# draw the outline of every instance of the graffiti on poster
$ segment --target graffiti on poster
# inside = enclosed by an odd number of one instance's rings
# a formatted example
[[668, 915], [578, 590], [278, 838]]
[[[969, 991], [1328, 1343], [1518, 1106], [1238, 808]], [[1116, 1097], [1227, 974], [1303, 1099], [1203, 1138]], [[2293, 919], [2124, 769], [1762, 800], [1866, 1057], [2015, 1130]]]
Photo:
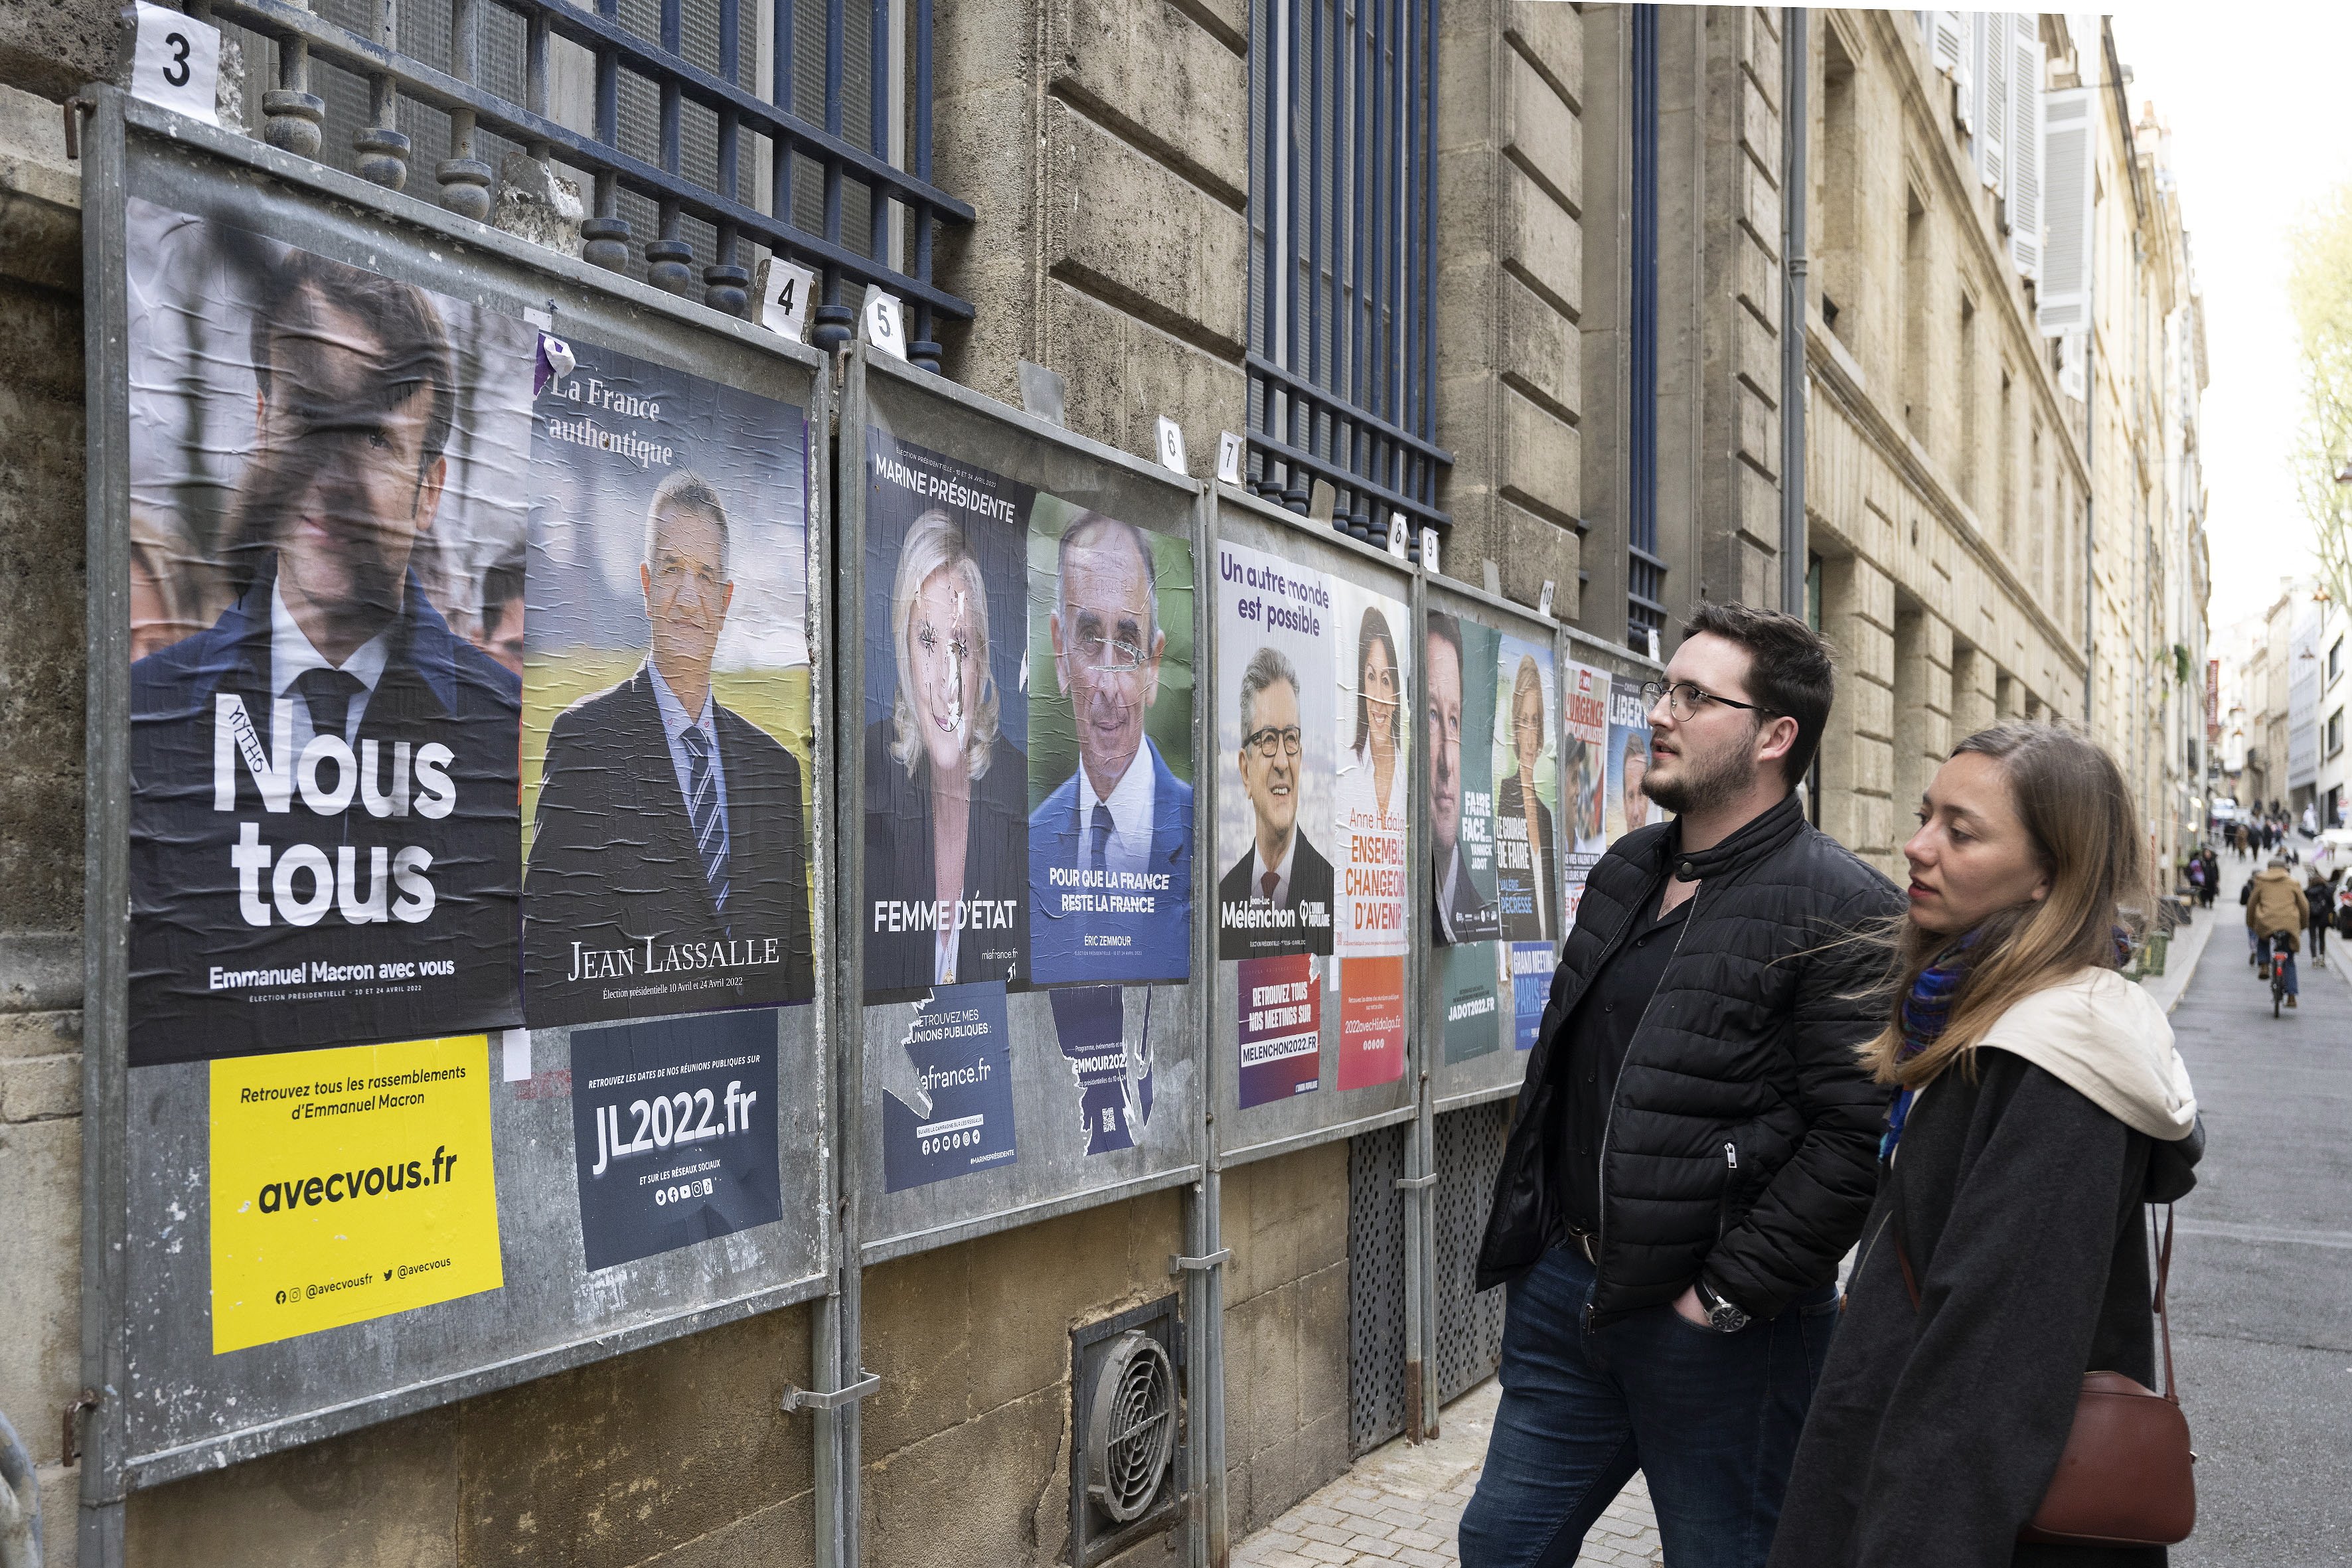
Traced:
[[1217, 730], [1221, 757], [1217, 795], [1218, 861], [1228, 868], [1218, 880], [1219, 957], [1236, 960], [1332, 952], [1336, 876], [1325, 851], [1333, 844], [1333, 602], [1328, 577], [1272, 554], [1231, 543], [1219, 545]]
[[492, 1151], [488, 1037], [478, 1036], [215, 1059], [210, 1064], [209, 1185], [213, 1350], [219, 1354], [380, 1318], [503, 1287], [503, 1273]]
[[867, 1004], [919, 999], [935, 986], [1026, 984], [1028, 837], [1024, 531], [1034, 493], [1027, 485], [867, 429], [865, 646], [863, 984]]
[[1189, 541], [1160, 534], [1041, 493], [1034, 499], [1028, 529], [1028, 691], [1033, 694], [1028, 752], [1029, 981], [1036, 985], [1184, 981], [1191, 973], [1192, 891], [1192, 557]]
[[1244, 960], [1236, 966], [1234, 986], [1238, 1008], [1238, 1104], [1244, 1109], [1315, 1091], [1319, 1088], [1321, 985], [1316, 960], [1306, 953]]
[[1559, 776], [1554, 653], [1551, 647], [1507, 635], [1498, 639], [1491, 765], [1496, 782], [1493, 813], [1497, 910], [1506, 941], [1539, 942], [1556, 940], [1564, 929], [1559, 919], [1559, 857], [1556, 824]]
[[1496, 684], [1484, 674], [1497, 668], [1499, 636], [1493, 628], [1433, 608], [1426, 613], [1423, 687], [1429, 736], [1430, 846], [1435, 920], [1433, 945], [1489, 942], [1503, 934], [1496, 895], [1492, 733], [1495, 716]]
[[897, 1075], [882, 1093], [885, 1191], [897, 1192], [1013, 1163], [1017, 1157], [1005, 988], [1003, 982], [979, 982], [939, 988], [918, 1005], [907, 1037], [897, 1047], [911, 1072]]
[[1616, 679], [1610, 689], [1606, 794], [1607, 837], [1612, 843], [1630, 830], [1665, 819], [1667, 814], [1643, 793], [1643, 781], [1651, 762], [1651, 731], [1639, 684], [1629, 679]]
[[1132, 988], [1142, 1016], [1139, 1027], [1130, 1032], [1126, 1022], [1128, 988], [1106, 985], [1058, 987], [1049, 993], [1058, 1045], [1081, 1090], [1079, 1115], [1088, 1156], [1134, 1148], [1150, 1122], [1154, 1099], [1154, 1077], [1150, 1030], [1152, 994], [1148, 986]]
[[1571, 661], [1564, 668], [1566, 721], [1561, 773], [1563, 791], [1571, 790], [1568, 851], [1563, 865], [1562, 931], [1573, 925], [1586, 880], [1608, 844], [1606, 814], [1608, 719], [1612, 678], [1608, 672]]
[[1332, 822], [1339, 876], [1334, 949], [1343, 958], [1402, 956], [1406, 951], [1407, 788], [1410, 763], [1404, 698], [1411, 672], [1408, 607], [1402, 602], [1336, 578], [1330, 584], [1337, 645], [1337, 768]]
[[351, 1043], [454, 1036], [520, 1024], [517, 950], [520, 574], [507, 569], [522, 552], [536, 336], [520, 321], [245, 231], [130, 198], [127, 205], [131, 674], [130, 1060], [137, 1065]]
[[782, 1219], [777, 1126], [777, 1013], [764, 1008], [576, 1028], [570, 1036], [577, 1185], [586, 1268], [598, 1270]]
[[528, 609], [523, 625], [524, 988], [527, 1018], [541, 1026], [806, 1001], [814, 994], [808, 837], [812, 689], [807, 628], [806, 418], [803, 410], [574, 340], [568, 371], [542, 363], [531, 463]]

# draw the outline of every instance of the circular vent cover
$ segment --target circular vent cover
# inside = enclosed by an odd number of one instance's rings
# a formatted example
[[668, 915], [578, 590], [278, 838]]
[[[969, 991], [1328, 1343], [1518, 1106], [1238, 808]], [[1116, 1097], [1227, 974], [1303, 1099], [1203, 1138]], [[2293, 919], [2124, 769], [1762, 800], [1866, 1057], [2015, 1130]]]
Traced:
[[1160, 1489], [1172, 1458], [1176, 1422], [1175, 1382], [1171, 1360], [1157, 1341], [1140, 1331], [1129, 1330], [1112, 1342], [1097, 1370], [1087, 1433], [1087, 1492], [1115, 1523], [1129, 1523], [1145, 1512]]

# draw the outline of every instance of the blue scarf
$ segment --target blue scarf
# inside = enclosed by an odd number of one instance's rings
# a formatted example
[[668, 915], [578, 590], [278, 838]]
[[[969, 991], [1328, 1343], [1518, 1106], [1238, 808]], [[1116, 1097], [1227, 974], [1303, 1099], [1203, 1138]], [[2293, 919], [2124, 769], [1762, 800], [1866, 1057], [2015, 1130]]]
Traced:
[[[1948, 1023], [1952, 1001], [1966, 979], [1978, 933], [1972, 931], [1924, 968], [1913, 983], [1899, 1009], [1902, 1041], [1895, 1056], [1898, 1066], [1927, 1051], [1939, 1039]], [[1900, 1141], [1916, 1090], [1905, 1087], [1895, 1097], [1879, 1152], [1882, 1163], [1891, 1158]]]

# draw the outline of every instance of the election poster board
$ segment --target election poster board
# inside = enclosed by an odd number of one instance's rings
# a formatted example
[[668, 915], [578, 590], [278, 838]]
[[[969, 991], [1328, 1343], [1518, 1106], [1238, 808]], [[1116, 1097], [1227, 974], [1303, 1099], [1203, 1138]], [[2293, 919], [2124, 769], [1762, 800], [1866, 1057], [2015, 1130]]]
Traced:
[[550, 338], [539, 346], [530, 496], [522, 669], [522, 931], [525, 1014], [534, 1027], [810, 1001], [814, 994], [810, 857], [811, 661], [808, 635], [807, 420], [803, 410], [590, 342]]
[[1213, 1041], [1220, 1156], [1231, 1163], [1374, 1127], [1410, 1113], [1416, 899], [1414, 676], [1421, 665], [1411, 580], [1386, 556], [1230, 488], [1219, 487], [1214, 569], [1214, 761], [1202, 771], [1214, 793], [1217, 986]]
[[[831, 765], [810, 578], [806, 474], [821, 470], [830, 395], [822, 356], [678, 301], [614, 296], [609, 275], [410, 202], [381, 212], [330, 170], [300, 172], [261, 145], [103, 89], [86, 140], [85, 291], [99, 353], [89, 364], [92, 831], [85, 1140], [100, 1178], [86, 1214], [100, 1262], [85, 1279], [89, 1382], [117, 1391], [87, 1421], [89, 1462], [117, 1488], [140, 1488], [558, 1371], [823, 1293], [829, 1266], [828, 1079], [812, 997], [830, 921], [808, 900], [831, 858], [822, 820], [803, 820], [800, 865], [782, 876], [758, 851], [762, 762], [735, 765], [724, 714], [747, 716], [809, 779]], [[579, 1006], [534, 1029], [525, 986], [527, 796], [542, 801], [551, 719], [662, 653], [644, 610], [646, 506], [669, 471], [697, 470], [749, 548], [730, 557], [703, 712], [720, 732], [710, 803], [746, 843], [724, 862], [741, 899], [712, 902], [717, 933], [649, 931], [665, 972], [712, 965], [729, 910], [798, 901], [799, 986], [782, 1009], [677, 991], [638, 1010]], [[594, 805], [606, 869], [649, 828], [607, 794]], [[646, 1032], [621, 1068], [600, 1057], [590, 1018]], [[595, 572], [618, 579], [593, 609], [578, 595]]]
[[862, 818], [837, 894], [856, 943], [846, 1031], [859, 1045], [849, 1138], [858, 1152], [858, 1247], [870, 1262], [1182, 1179], [1199, 1161], [1197, 804], [1197, 486], [917, 371], [859, 353], [845, 403], [839, 603], [852, 607], [839, 673], [841, 711], [856, 718], [855, 765], [841, 773]]

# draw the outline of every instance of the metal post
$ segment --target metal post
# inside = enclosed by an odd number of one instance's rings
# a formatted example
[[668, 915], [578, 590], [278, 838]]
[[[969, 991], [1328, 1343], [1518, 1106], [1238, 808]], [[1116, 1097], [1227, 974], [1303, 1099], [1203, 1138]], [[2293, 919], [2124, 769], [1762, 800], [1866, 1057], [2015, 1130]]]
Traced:
[[[1226, 1482], [1223, 1265], [1186, 1272], [1183, 1286], [1192, 1423], [1187, 1483], [1192, 1492], [1186, 1550], [1188, 1568], [1227, 1568], [1231, 1548]], [[1223, 1064], [1213, 1051], [1202, 1074], [1202, 1176], [1187, 1195], [1186, 1235], [1194, 1258], [1216, 1258], [1222, 1251], [1222, 1173], [1215, 1112]], [[1204, 977], [1204, 1002], [1213, 1016], [1226, 980], [1216, 959], [1212, 921], [1196, 921], [1192, 939], [1192, 973]], [[1214, 595], [1194, 595], [1196, 669], [1216, 669]], [[1213, 484], [1204, 488], [1196, 513], [1192, 542], [1195, 560], [1214, 563], [1218, 493]], [[1193, 717], [1194, 755], [1207, 755], [1213, 748], [1215, 730], [1210, 704], [1196, 703]], [[1210, 790], [1194, 792], [1196, 843], [1212, 842], [1216, 817]]]
[[1807, 214], [1810, 53], [1805, 9], [1791, 5], [1782, 10], [1783, 98], [1783, 270], [1780, 399], [1780, 609], [1801, 617], [1804, 610], [1809, 558], [1806, 478]]

